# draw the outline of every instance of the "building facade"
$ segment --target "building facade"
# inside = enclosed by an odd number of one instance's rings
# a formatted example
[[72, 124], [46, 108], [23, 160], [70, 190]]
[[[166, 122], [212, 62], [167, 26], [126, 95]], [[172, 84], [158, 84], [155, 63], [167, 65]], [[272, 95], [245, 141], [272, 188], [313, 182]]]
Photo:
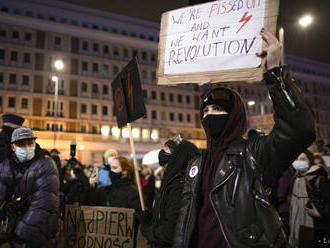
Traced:
[[[179, 132], [202, 147], [203, 132], [200, 127], [198, 108], [198, 92], [194, 86], [166, 87], [156, 85], [156, 74], [159, 24], [134, 19], [55, 1], [28, 1], [0, 1], [0, 91], [2, 112], [14, 112], [26, 118], [25, 125], [34, 129], [38, 137], [38, 141], [43, 148], [50, 149], [56, 147], [68, 158], [71, 140], [76, 138], [78, 159], [87, 164], [101, 163], [101, 154], [106, 149], [113, 148], [122, 153], [130, 153], [128, 128], [118, 129], [113, 114], [113, 105], [111, 89], [111, 82], [132, 57], [138, 57], [143, 90], [147, 112], [146, 116], [132, 124], [132, 130], [138, 155], [159, 148], [168, 137]], [[55, 121], [54, 76], [58, 77], [58, 99], [56, 125]], [[64, 69], [58, 72], [54, 66], [57, 59], [64, 61]], [[56, 129], [56, 143], [54, 138]]]
[[[38, 141], [42, 147], [47, 149], [58, 148], [63, 158], [68, 158], [71, 140], [75, 139], [77, 143], [77, 157], [85, 164], [98, 164], [102, 162], [101, 155], [106, 149], [113, 148], [124, 154], [130, 153], [128, 128], [118, 129], [113, 114], [113, 105], [111, 89], [111, 82], [132, 57], [137, 56], [147, 112], [145, 117], [132, 123], [132, 130], [138, 156], [160, 147], [167, 138], [175, 134], [180, 133], [200, 147], [205, 147], [205, 137], [199, 119], [199, 97], [201, 89], [195, 85], [161, 86], [156, 85], [157, 56], [159, 24], [135, 19], [101, 11], [56, 1], [34, 0], [0, 0], [0, 113], [12, 112], [22, 115], [26, 120], [24, 124], [34, 129], [38, 137]], [[293, 73], [305, 86], [308, 100], [316, 111], [318, 137], [329, 143], [330, 122], [328, 113], [330, 102], [329, 66], [315, 62], [289, 56], [287, 62]], [[248, 113], [251, 118], [259, 115], [272, 114], [272, 108], [266, 87], [262, 84], [230, 83], [229, 86], [241, 93], [247, 106]], [[56, 125], [55, 120], [54, 76], [58, 77], [58, 99]], [[59, 71], [53, 66], [57, 59], [64, 61], [64, 69]]]

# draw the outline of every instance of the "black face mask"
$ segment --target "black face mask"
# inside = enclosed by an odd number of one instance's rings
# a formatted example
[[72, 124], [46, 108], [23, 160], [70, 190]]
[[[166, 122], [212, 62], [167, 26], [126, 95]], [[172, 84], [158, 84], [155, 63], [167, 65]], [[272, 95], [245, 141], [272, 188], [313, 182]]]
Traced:
[[223, 132], [227, 122], [228, 118], [228, 114], [225, 114], [217, 115], [210, 114], [208, 115], [202, 119], [202, 124], [204, 129], [207, 136], [207, 137], [211, 137], [214, 139], [218, 138]]
[[109, 172], [110, 178], [112, 181], [113, 182], [115, 182], [121, 179], [122, 178], [122, 174], [121, 172], [117, 173], [114, 172], [110, 170]]
[[164, 152], [166, 151], [163, 149], [161, 150], [160, 151], [158, 157], [159, 158], [159, 162], [160, 166], [165, 166], [168, 162], [171, 156], [171, 153]]

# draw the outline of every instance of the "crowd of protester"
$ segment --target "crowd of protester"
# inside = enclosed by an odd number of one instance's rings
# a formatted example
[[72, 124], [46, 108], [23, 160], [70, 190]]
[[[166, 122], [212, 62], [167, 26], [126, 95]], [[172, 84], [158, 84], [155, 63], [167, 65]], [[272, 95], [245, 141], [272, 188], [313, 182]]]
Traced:
[[[200, 150], [193, 144], [178, 135], [166, 141], [158, 156], [161, 173], [143, 165], [139, 165], [140, 182], [136, 182], [135, 169], [132, 161], [113, 149], [104, 150], [101, 167], [83, 165], [75, 157], [75, 150], [71, 150], [71, 159], [61, 160], [59, 151], [55, 149], [50, 151], [44, 150], [37, 144], [37, 138], [29, 127], [21, 127], [25, 119], [14, 114], [2, 115], [3, 125], [0, 135], [0, 244], [7, 243], [13, 246], [17, 244], [25, 244], [27, 248], [46, 247], [48, 241], [54, 239], [58, 230], [59, 223], [64, 222], [66, 205], [130, 208], [135, 210], [135, 235], [139, 225], [144, 236], [152, 248], [179, 247], [286, 247], [290, 245], [295, 248], [316, 247], [309, 237], [313, 236], [314, 242], [330, 233], [330, 176], [329, 169], [320, 153], [313, 153], [307, 149], [315, 139], [314, 122], [312, 113], [284, 67], [279, 67], [280, 50], [276, 38], [263, 29], [260, 34], [269, 46], [265, 51], [267, 56], [267, 71], [264, 76], [274, 107], [275, 126], [269, 135], [256, 131], [251, 131], [246, 135], [246, 116], [243, 102], [238, 93], [228, 88], [220, 87], [211, 89], [202, 96], [200, 112], [200, 116], [207, 139], [207, 146], [205, 150]], [[141, 185], [146, 209], [142, 211], [137, 184]], [[160, 178], [161, 184], [156, 183]]]

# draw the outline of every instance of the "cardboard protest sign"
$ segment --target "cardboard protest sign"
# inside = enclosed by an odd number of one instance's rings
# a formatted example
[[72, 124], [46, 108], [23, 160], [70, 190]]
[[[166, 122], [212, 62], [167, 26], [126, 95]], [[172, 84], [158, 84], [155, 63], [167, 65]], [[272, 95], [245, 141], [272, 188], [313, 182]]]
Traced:
[[261, 81], [263, 71], [261, 58], [256, 57], [256, 53], [262, 50], [263, 41], [259, 33], [263, 26], [270, 31], [275, 33], [278, 11], [279, 0], [222, 0], [196, 5], [167, 12], [162, 15], [159, 48], [158, 84], [196, 83], [201, 84], [208, 82], [249, 81]]
[[65, 247], [70, 248], [70, 247], [75, 248], [112, 248], [110, 247], [122, 248], [133, 247], [134, 233], [134, 209], [130, 209], [106, 207], [71, 206], [67, 204], [65, 211], [64, 234], [65, 232]]
[[116, 115], [118, 127], [120, 128], [124, 126], [128, 123], [130, 123], [144, 116], [145, 116], [146, 112], [139, 74], [138, 66], [136, 58], [133, 58], [127, 65], [112, 82], [112, 89], [114, 105], [114, 114]]

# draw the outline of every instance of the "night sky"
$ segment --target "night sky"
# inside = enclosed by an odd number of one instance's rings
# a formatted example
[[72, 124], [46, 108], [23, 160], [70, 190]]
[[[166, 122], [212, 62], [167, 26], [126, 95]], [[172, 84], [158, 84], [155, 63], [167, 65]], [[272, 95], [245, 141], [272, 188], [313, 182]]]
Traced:
[[[285, 49], [286, 53], [300, 56], [324, 62], [330, 63], [330, 0], [281, 0], [279, 21], [284, 28], [285, 32]], [[112, 12], [128, 16], [156, 22], [160, 23], [161, 14], [166, 11], [187, 6], [189, 1], [187, 0], [61, 0], [63, 1], [84, 6]], [[310, 27], [303, 29], [297, 25], [299, 17], [307, 13], [314, 17], [314, 22]]]

